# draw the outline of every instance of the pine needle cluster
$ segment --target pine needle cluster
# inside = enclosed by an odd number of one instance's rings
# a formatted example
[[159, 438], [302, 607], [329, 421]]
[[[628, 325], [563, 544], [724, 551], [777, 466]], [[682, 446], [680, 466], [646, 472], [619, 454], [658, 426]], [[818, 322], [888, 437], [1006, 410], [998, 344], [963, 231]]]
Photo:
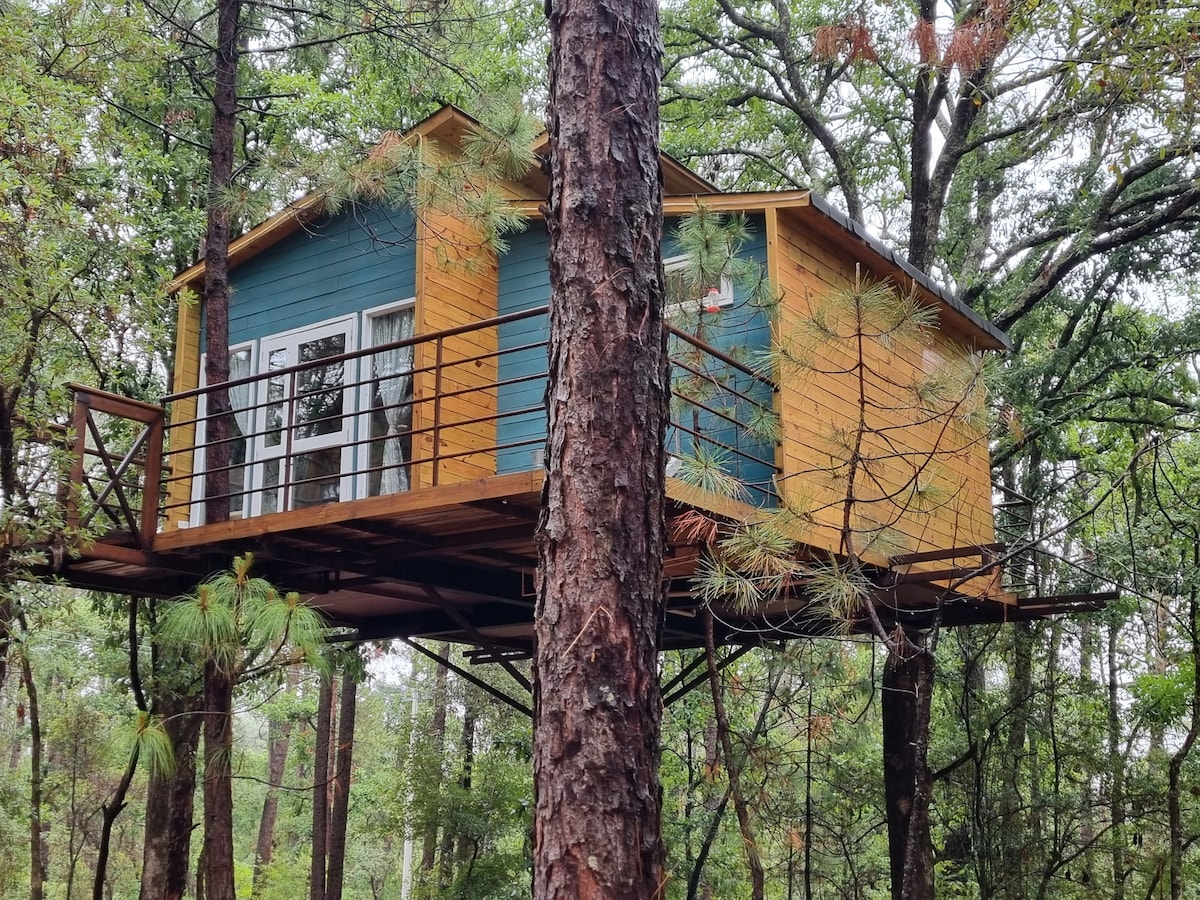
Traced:
[[236, 678], [246, 673], [250, 667], [264, 668], [280, 661], [317, 663], [326, 632], [326, 625], [319, 612], [302, 602], [296, 592], [282, 594], [267, 580], [249, 575], [254, 556], [248, 553], [235, 559], [230, 570], [216, 574], [200, 585], [195, 592], [172, 603], [164, 618], [161, 635], [165, 644], [214, 664], [230, 677]]
[[[792, 472], [781, 487], [778, 508], [758, 510], [745, 524], [721, 527], [719, 536], [707, 541], [707, 554], [694, 578], [701, 599], [749, 614], [786, 595], [803, 598], [815, 616], [846, 625], [861, 618], [876, 594], [877, 567], [912, 549], [912, 532], [920, 530], [922, 520], [957, 502], [959, 484], [950, 461], [975, 447], [988, 436], [983, 366], [980, 355], [934, 339], [937, 311], [921, 303], [915, 293], [858, 278], [846, 288], [809, 301], [803, 313], [787, 323], [779, 340], [757, 357], [759, 371], [794, 385], [819, 376], [827, 391], [833, 383], [853, 415], [831, 423], [823, 435], [824, 449], [805, 472]], [[719, 456], [699, 452], [680, 465], [680, 477], [719, 496], [740, 500], [747, 491], [733, 476], [721, 477]], [[694, 241], [711, 252], [712, 236], [698, 228]]]

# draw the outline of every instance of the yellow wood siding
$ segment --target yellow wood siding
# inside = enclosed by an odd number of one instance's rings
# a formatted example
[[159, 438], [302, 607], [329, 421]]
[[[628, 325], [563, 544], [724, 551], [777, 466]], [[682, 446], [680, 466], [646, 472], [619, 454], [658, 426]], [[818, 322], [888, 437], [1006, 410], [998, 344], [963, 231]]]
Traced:
[[[778, 338], [809, 361], [801, 370], [783, 370], [780, 397], [784, 429], [783, 452], [784, 494], [812, 512], [815, 523], [807, 540], [821, 549], [839, 551], [844, 523], [847, 483], [844, 476], [856, 436], [862, 434], [856, 486], [864, 501], [851, 507], [852, 528], [862, 530], [855, 539], [861, 552], [873, 527], [886, 527], [890, 536], [866, 556], [881, 563], [890, 555], [976, 546], [994, 541], [988, 451], [985, 433], [968, 428], [960, 421], [921, 410], [913, 389], [919, 380], [965, 352], [947, 335], [932, 329], [919, 340], [907, 339], [886, 345], [871, 340], [863, 343], [865, 401], [860, 403], [855, 342], [821, 339], [812, 332], [811, 313], [815, 303], [853, 284], [857, 260], [784, 213], [768, 218], [768, 240], [771, 251], [770, 273], [784, 295]], [[936, 485], [936, 499], [921, 508], [902, 493], [911, 480], [917, 470], [922, 486]], [[870, 281], [873, 273], [863, 265], [859, 276]], [[945, 568], [947, 561], [924, 568]]]
[[[168, 457], [170, 470], [164, 474], [169, 479], [166, 501], [167, 513], [162, 525], [164, 531], [173, 531], [189, 520], [194, 468], [194, 454], [190, 449], [195, 444], [195, 424], [184, 424], [169, 431]], [[172, 391], [177, 393], [194, 389], [200, 384], [200, 299], [183, 291], [176, 298], [178, 309], [174, 380]], [[169, 413], [171, 423], [195, 423], [198, 401], [193, 397], [175, 403]]]
[[[417, 347], [414, 426], [420, 432], [413, 456], [419, 463], [414, 467], [413, 488], [434, 485], [434, 458], [437, 462], [436, 483], [442, 485], [464, 482], [495, 474], [497, 349], [498, 336], [494, 329], [447, 337], [440, 342], [440, 366], [438, 346], [426, 342]], [[499, 268], [494, 253], [482, 246], [480, 233], [452, 213], [429, 210], [420, 215], [417, 266], [417, 332], [423, 334], [447, 330], [496, 316]]]

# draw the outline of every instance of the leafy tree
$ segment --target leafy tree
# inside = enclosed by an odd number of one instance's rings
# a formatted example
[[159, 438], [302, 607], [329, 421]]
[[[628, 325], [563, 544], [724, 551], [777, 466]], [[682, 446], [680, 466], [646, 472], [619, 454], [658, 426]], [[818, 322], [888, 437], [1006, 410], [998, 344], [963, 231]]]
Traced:
[[166, 614], [162, 636], [167, 645], [196, 654], [204, 667], [205, 717], [203, 722], [206, 826], [204, 837], [208, 897], [215, 898], [225, 894], [233, 898], [233, 804], [231, 779], [233, 686], [239, 681], [281, 664], [293, 664], [305, 660], [316, 664], [316, 653], [324, 639], [324, 623], [319, 613], [293, 593], [281, 596], [267, 581], [249, 576], [252, 555], [235, 558], [233, 568], [202, 583], [192, 596], [177, 601]]
[[165, 307], [155, 240], [157, 229], [169, 230], [155, 208], [154, 191], [143, 179], [159, 166], [160, 156], [105, 103], [106, 94], [121, 82], [142, 83], [136, 57], [154, 49], [129, 18], [96, 5], [35, 7], [20, 3], [9, 5], [0, 19], [0, 47], [9, 63], [0, 75], [4, 140], [0, 146], [0, 285], [5, 297], [0, 343], [0, 525], [3, 535], [0, 570], [0, 682], [5, 671], [9, 628], [16, 614], [14, 581], [37, 565], [50, 568], [87, 537], [68, 527], [61, 485], [67, 464], [63, 450], [62, 415], [68, 407], [67, 383], [78, 379], [113, 387], [138, 368], [131, 361], [156, 342]]
[[[934, 322], [930, 312], [888, 286], [860, 282], [815, 301], [807, 312], [788, 324], [771, 359], [781, 379], [803, 378], [812, 372], [844, 382], [844, 395], [856, 398], [857, 419], [832, 427], [825, 438], [821, 462], [784, 482], [780, 508], [750, 523], [724, 530], [712, 522], [710, 553], [697, 575], [697, 593], [709, 603], [732, 602], [752, 611], [802, 580], [818, 614], [835, 623], [862, 619], [887, 652], [882, 684], [888, 700], [882, 706], [885, 787], [894, 896], [906, 898], [932, 896], [934, 863], [929, 819], [932, 779], [927, 760], [936, 635], [885, 624], [875, 603], [872, 564], [900, 552], [909, 531], [960, 491], [959, 476], [948, 462], [985, 439], [980, 361], [965, 351], [939, 368], [903, 373], [879, 362], [905, 355], [914, 359]], [[805, 561], [800, 549], [804, 538], [833, 532], [835, 551], [816, 563]], [[894, 400], [881, 403], [877, 398], [882, 390]], [[905, 441], [901, 434], [920, 435]]]

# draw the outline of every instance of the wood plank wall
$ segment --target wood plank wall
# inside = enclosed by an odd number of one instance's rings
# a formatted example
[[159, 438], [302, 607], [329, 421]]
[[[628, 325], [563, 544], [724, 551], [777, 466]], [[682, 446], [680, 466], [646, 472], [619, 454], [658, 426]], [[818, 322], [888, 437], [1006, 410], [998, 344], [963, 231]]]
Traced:
[[[194, 464], [195, 425], [190, 424], [171, 430], [169, 439], [171, 446], [164, 448], [169, 454], [170, 471], [166, 473], [170, 480], [165, 501], [169, 512], [162, 526], [165, 531], [176, 530], [189, 519]], [[199, 384], [201, 351], [200, 298], [188, 290], [176, 296], [178, 312], [173, 392], [180, 392], [192, 389]], [[197, 400], [193, 398], [176, 403], [168, 413], [170, 421], [194, 423], [197, 411]]]
[[[475, 331], [445, 339], [442, 350], [441, 395], [438, 399], [434, 371], [422, 371], [414, 383], [414, 428], [432, 429], [435, 419], [441, 424], [437, 436], [437, 484], [453, 484], [496, 474], [496, 396], [498, 336], [495, 329]], [[430, 333], [480, 321], [497, 315], [498, 266], [495, 254], [484, 246], [478, 230], [451, 212], [428, 210], [420, 215], [417, 268], [417, 334]], [[415, 364], [419, 371], [433, 368], [437, 349], [428, 342], [418, 345]], [[427, 461], [434, 456], [434, 433], [422, 433], [413, 457]], [[434, 484], [434, 466], [418, 463], [413, 476], [414, 489]]]
[[[868, 367], [866, 420], [870, 426], [889, 429], [885, 436], [870, 434], [861, 454], [871, 460], [871, 501], [855, 505], [853, 527], [867, 530], [882, 525], [890, 526], [889, 548], [881, 541], [872, 561], [883, 562], [887, 555], [972, 546], [994, 541], [987, 436], [955, 424], [931, 421], [916, 405], [912, 388], [918, 379], [966, 351], [945, 334], [931, 329], [922, 341], [885, 346], [876, 340], [865, 343], [864, 354]], [[795, 342], [796, 352], [809, 355], [809, 371], [784, 371], [780, 397], [784, 429], [784, 493], [815, 512], [810, 544], [829, 550], [838, 551], [843, 523], [846, 483], [833, 474], [838, 463], [849, 458], [845, 437], [855, 432], [860, 416], [858, 381], [851, 371], [858, 358], [852, 341], [819, 341], [803, 323], [810, 321], [814, 303], [854, 282], [857, 260], [825, 238], [801, 227], [791, 215], [782, 210], [767, 223], [772, 253], [771, 273], [784, 296], [778, 339]], [[933, 480], [938, 489], [939, 501], [924, 510], [904, 498], [883, 499], [910, 478], [914, 465], [925, 467], [924, 481]], [[862, 264], [862, 277], [869, 279], [872, 272]]]

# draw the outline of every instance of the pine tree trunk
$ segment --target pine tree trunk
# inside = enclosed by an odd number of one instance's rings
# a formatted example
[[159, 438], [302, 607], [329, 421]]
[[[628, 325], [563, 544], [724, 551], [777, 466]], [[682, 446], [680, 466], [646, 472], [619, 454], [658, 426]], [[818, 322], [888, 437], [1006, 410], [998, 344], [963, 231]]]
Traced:
[[145, 817], [146, 823], [141, 884], [139, 900], [182, 900], [187, 888], [192, 834], [194, 827], [194, 801], [201, 719], [196, 713], [194, 700], [181, 693], [168, 693], [156, 699], [155, 709], [162, 717], [164, 727], [171, 741], [175, 763], [174, 769], [168, 774], [151, 773], [147, 793]]
[[663, 310], [661, 182], [657, 142], [661, 46], [655, 0], [555, 0], [551, 10], [550, 112], [551, 188], [547, 218], [550, 241], [551, 311], [548, 466], [538, 538], [541, 579], [537, 605], [535, 679], [535, 807], [534, 896], [537, 900], [662, 897], [664, 879], [658, 762], [661, 704], [656, 658], [665, 600], [662, 582], [664, 503], [663, 449], [669, 392]]
[[884, 771], [892, 893], [893, 900], [934, 900], [933, 858], [929, 819], [929, 806], [932, 784], [927, 762], [928, 734], [934, 674], [934, 659], [925, 649], [889, 647], [883, 675], [882, 707]]
[[343, 673], [340, 700], [340, 720], [338, 728], [336, 763], [332, 808], [330, 818], [329, 855], [327, 864], [325, 900], [341, 900], [343, 889], [346, 842], [356, 714], [357, 682], [352, 666], [348, 665]]
[[[226, 196], [232, 183], [237, 107], [237, 73], [240, 50], [240, 0], [217, 0], [213, 98], [213, 117], [210, 146], [210, 169], [205, 252], [206, 383], [218, 387], [229, 380], [229, 297], [228, 252], [230, 236], [230, 216]], [[205, 748], [204, 813], [204, 879], [207, 900], [235, 900], [233, 861], [233, 810], [231, 771], [233, 678], [209, 661], [204, 666], [204, 744]], [[209, 524], [228, 521], [231, 412], [228, 391], [222, 387], [209, 393], [206, 400], [205, 515]]]
[[326, 859], [329, 830], [329, 750], [331, 738], [331, 720], [333, 701], [333, 680], [331, 675], [322, 675], [318, 700], [317, 721], [314, 748], [312, 844], [310, 875], [310, 900], [325, 900], [326, 876]]
[[204, 783], [203, 794], [205, 819], [204, 840], [205, 878], [208, 900], [236, 900], [234, 886], [232, 771], [232, 705], [233, 683], [231, 677], [211, 660], [204, 664]]
[[[226, 196], [232, 184], [237, 114], [237, 71], [240, 52], [240, 0], [217, 0], [217, 41], [214, 76], [209, 189], [206, 209], [204, 313], [206, 318], [205, 367], [206, 384], [218, 387], [229, 380], [229, 295], [228, 250], [230, 238], [230, 215]], [[232, 414], [228, 390], [222, 388], [210, 391], [206, 399], [205, 514], [207, 523], [225, 522], [229, 515], [229, 468], [231, 457]]]

